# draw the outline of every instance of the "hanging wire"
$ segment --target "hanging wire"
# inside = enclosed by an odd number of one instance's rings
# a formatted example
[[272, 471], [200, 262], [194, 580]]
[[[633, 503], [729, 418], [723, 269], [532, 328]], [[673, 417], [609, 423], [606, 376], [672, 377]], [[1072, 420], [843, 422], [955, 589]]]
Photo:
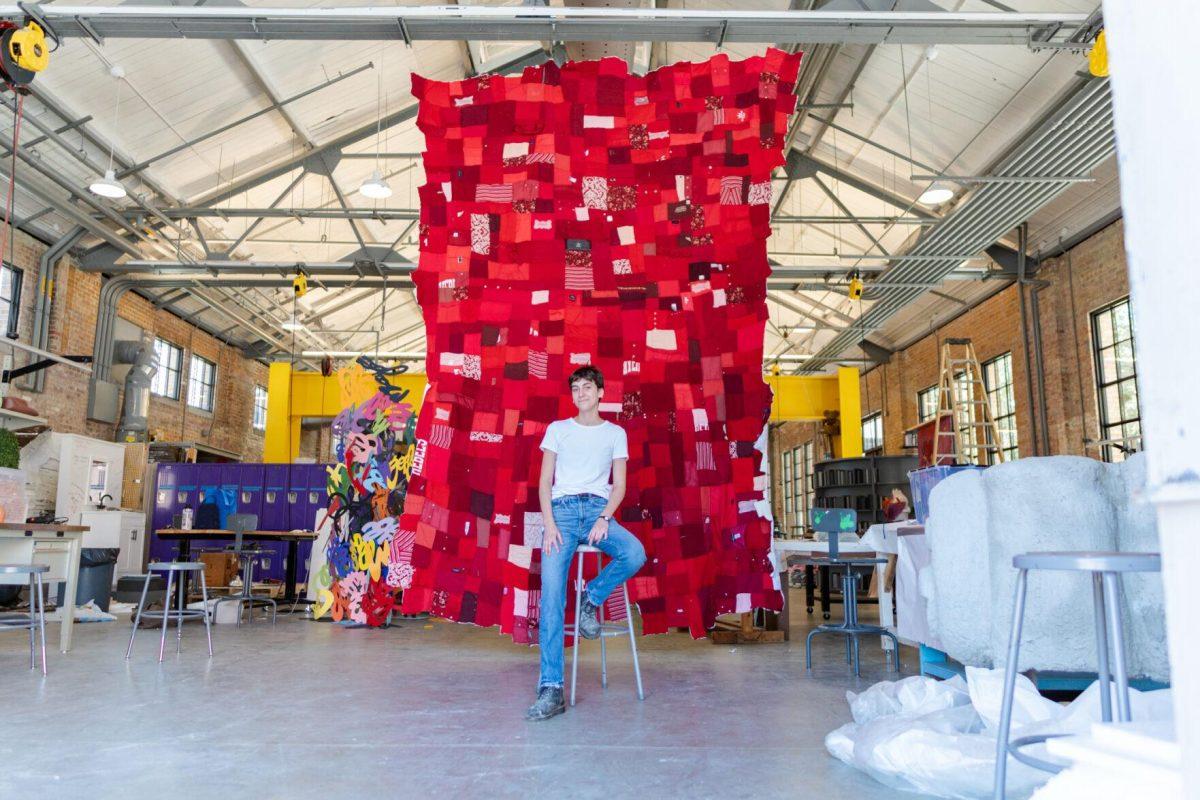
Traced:
[[122, 88], [123, 81], [120, 77], [114, 76], [117, 82], [117, 86], [114, 115], [114, 126], [113, 135], [110, 141], [110, 151], [107, 170], [111, 172], [114, 170], [114, 160], [116, 133], [119, 127], [120, 111]]
[[908, 79], [904, 47], [901, 43], [900, 48], [900, 55], [902, 67], [902, 87], [904, 100], [908, 153], [909, 161], [913, 162], [912, 132], [908, 91]]

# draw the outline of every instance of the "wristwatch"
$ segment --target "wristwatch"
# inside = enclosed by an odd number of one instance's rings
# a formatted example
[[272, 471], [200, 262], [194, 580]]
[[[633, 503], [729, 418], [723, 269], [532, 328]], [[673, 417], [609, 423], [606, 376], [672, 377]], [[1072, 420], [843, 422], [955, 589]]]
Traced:
[[599, 519], [603, 520], [606, 522], [611, 522], [612, 517], [609, 515], [600, 515]]

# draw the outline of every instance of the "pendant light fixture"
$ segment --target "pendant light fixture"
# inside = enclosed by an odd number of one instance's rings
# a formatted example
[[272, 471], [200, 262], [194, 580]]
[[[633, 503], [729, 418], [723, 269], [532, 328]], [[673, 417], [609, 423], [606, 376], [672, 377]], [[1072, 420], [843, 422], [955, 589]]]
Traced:
[[[111, 199], [117, 199], [124, 198], [127, 194], [127, 190], [115, 176], [114, 163], [115, 139], [110, 141], [110, 154], [108, 167], [103, 177], [95, 179], [89, 185], [89, 191], [96, 195]], [[114, 131], [119, 128], [119, 122], [121, 91], [121, 81], [125, 75], [123, 68], [118, 65], [111, 65], [109, 73], [117, 82], [116, 99], [114, 117]]]
[[363, 182], [358, 191], [365, 197], [372, 200], [379, 200], [389, 198], [393, 193], [392, 189], [383, 177], [380, 161], [381, 131], [383, 98], [382, 86], [383, 76], [383, 56], [381, 50], [379, 71], [377, 75], [377, 123], [375, 168], [370, 178]]
[[938, 181], [931, 184], [918, 198], [918, 202], [924, 205], [931, 206], [939, 205], [951, 199], [955, 195], [953, 190], [947, 183]]

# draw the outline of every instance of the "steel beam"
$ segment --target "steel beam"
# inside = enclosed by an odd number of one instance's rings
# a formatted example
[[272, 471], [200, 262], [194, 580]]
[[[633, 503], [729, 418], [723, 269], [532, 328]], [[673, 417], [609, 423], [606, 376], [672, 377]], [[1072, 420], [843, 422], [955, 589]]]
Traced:
[[[320, 208], [279, 208], [275, 207], [239, 208], [210, 207], [190, 205], [160, 210], [167, 217], [173, 219], [204, 218], [218, 218], [225, 220], [236, 218], [264, 218], [327, 219], [359, 219], [383, 221], [394, 220], [419, 220], [420, 209]], [[140, 212], [134, 210], [125, 212], [126, 217], [141, 216]]]
[[[305, 8], [213, 6], [69, 6], [56, 4], [39, 9], [45, 20], [60, 37], [277, 40], [377, 40], [604, 41], [688, 41], [699, 42], [810, 43], [1026, 45], [1032, 40], [1051, 43], [1044, 31], [1053, 30], [1053, 41], [1063, 41], [1087, 24], [1087, 15], [1074, 13], [790, 11], [462, 6]], [[0, 5], [0, 17], [18, 21], [27, 15], [19, 5]]]

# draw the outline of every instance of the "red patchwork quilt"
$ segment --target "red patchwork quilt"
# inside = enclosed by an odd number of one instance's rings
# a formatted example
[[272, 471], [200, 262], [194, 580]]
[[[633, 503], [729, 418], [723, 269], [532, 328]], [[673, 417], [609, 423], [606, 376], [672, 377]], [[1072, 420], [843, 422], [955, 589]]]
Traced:
[[601, 414], [624, 427], [629, 440], [628, 491], [617, 518], [645, 544], [648, 560], [630, 587], [648, 634], [684, 625], [701, 638], [719, 613], [781, 607], [782, 599], [770, 559], [771, 527], [755, 510], [766, 487], [756, 444], [769, 413], [772, 393], [761, 378], [772, 170], [781, 164], [800, 55], [773, 50], [739, 62], [721, 54], [703, 63], [680, 63], [634, 77], [621, 59], [539, 66], [512, 78], [487, 75], [445, 84], [412, 76], [420, 129], [426, 134], [426, 184], [421, 187], [420, 260], [414, 278], [427, 329], [429, 390], [417, 420], [415, 459], [390, 563], [413, 566], [401, 608], [484, 626], [498, 625], [520, 643], [537, 641], [542, 512], [537, 495], [543, 433], [549, 422], [575, 414], [565, 379], [578, 365], [595, 364], [606, 378]]

